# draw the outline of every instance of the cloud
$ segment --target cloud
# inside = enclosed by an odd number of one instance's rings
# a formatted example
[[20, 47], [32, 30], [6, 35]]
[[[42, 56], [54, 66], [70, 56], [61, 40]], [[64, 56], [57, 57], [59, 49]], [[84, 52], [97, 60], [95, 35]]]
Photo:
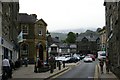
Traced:
[[[49, 31], [68, 29], [82, 28], [86, 28], [91, 27], [92, 29], [93, 25], [95, 27], [101, 27], [99, 26], [103, 27], [105, 23], [105, 16], [104, 5], [103, 7], [104, 0], [96, 0], [98, 1], [94, 0], [20, 0], [20, 12], [25, 12], [31, 14], [35, 13], [36, 14], [38, 15], [38, 19], [43, 18], [48, 25], [48, 29]], [[81, 26], [85, 26], [86, 27], [81, 27]]]

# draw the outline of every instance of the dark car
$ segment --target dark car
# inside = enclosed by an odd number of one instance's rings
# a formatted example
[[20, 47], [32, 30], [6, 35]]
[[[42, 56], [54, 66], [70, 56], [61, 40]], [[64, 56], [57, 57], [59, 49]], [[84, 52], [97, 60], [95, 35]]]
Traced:
[[75, 63], [79, 60], [75, 57], [72, 57], [66, 62], [71, 63], [75, 62]]

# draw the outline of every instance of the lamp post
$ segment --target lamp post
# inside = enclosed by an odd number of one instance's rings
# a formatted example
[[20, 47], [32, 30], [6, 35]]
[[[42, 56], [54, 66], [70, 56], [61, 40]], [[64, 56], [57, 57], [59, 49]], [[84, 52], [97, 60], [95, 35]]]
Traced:
[[48, 55], [48, 44], [49, 40], [48, 42], [48, 37], [50, 33], [47, 31], [46, 36], [46, 47], [47, 59], [46, 60], [48, 64], [49, 53]]

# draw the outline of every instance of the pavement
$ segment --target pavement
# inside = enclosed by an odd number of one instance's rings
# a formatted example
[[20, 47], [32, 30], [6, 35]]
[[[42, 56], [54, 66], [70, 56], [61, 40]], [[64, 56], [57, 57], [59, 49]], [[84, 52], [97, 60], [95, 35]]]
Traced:
[[103, 69], [103, 73], [101, 75], [101, 72], [99, 64], [95, 65], [97, 66], [96, 69], [97, 67], [96, 71], [98, 72], [96, 72], [98, 76], [97, 77], [96, 79], [99, 80], [107, 80], [105, 79], [114, 80], [119, 80], [116, 75], [111, 72], [111, 70], [108, 74], [106, 71], [106, 64], [104, 63]]
[[39, 78], [43, 79], [47, 79], [46, 80], [51, 78], [56, 75], [58, 75], [58, 74], [67, 70], [70, 68], [71, 68], [79, 64], [81, 62], [76, 62], [78, 63], [67, 63], [66, 62], [65, 67], [64, 69], [62, 64], [61, 66], [61, 70], [60, 71], [57, 66], [56, 70], [55, 68], [53, 73], [50, 73], [50, 71], [38, 73], [34, 73], [34, 65], [28, 65], [28, 67], [24, 67], [24, 66], [21, 67], [16, 70], [13, 71], [13, 79], [12, 77], [13, 80], [16, 79], [23, 79], [24, 78], [25, 79], [30, 78], [28, 79], [32, 79], [36, 78], [34, 79], [38, 78], [39, 80]]
[[[50, 71], [39, 73], [34, 73], [34, 65], [28, 65], [28, 67], [24, 67], [24, 66], [17, 69], [18, 70], [13, 71], [13, 76], [12, 80], [18, 79], [16, 80], [21, 79], [23, 80], [24, 78], [26, 80], [27, 79], [31, 80], [30, 79], [34, 80], [33, 79], [37, 80], [35, 79], [41, 79], [48, 80], [52, 78], [57, 75], [59, 75], [59, 74], [68, 70], [71, 68], [76, 66], [80, 64], [80, 62], [76, 62], [78, 63], [66, 63], [65, 67], [64, 69], [62, 64], [61, 66], [61, 70], [58, 70], [58, 66], [56, 69], [55, 68], [53, 73], [50, 73]], [[100, 67], [98, 63], [95, 68], [95, 71], [94, 80], [107, 80], [105, 79], [114, 80], [120, 80], [111, 72], [109, 72], [109, 75], [106, 71], [106, 65], [104, 64], [103, 70], [103, 74], [101, 74]]]

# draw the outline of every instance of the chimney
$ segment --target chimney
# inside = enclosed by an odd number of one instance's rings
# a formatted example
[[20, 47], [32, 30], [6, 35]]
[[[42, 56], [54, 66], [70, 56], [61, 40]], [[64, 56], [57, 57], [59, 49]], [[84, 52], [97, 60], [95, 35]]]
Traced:
[[37, 15], [35, 14], [29, 14], [32, 16], [36, 19], [37, 19]]

